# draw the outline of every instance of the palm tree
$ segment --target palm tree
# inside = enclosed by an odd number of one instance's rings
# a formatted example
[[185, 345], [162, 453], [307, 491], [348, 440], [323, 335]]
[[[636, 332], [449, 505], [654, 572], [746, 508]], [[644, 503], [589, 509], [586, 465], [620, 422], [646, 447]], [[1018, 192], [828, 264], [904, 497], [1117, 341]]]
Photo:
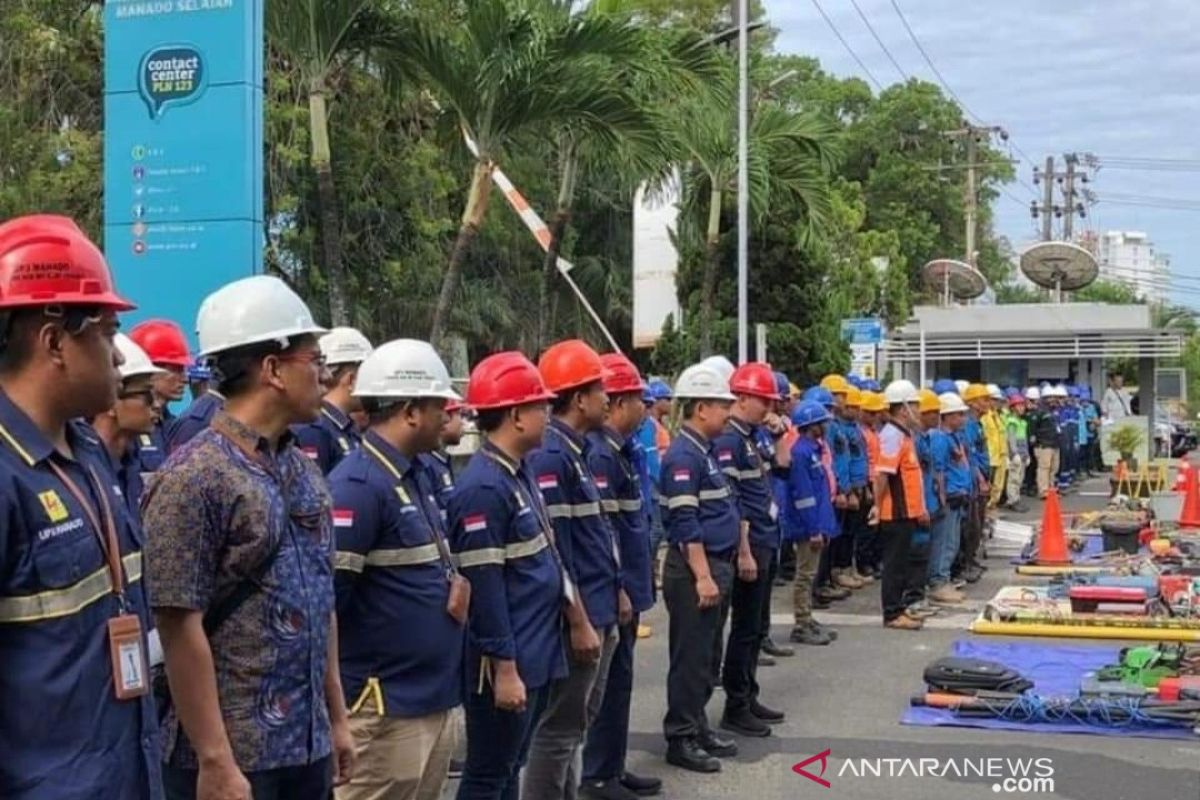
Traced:
[[[754, 109], [749, 126], [749, 202], [752, 219], [760, 221], [770, 212], [772, 202], [786, 201], [797, 203], [803, 211], [803, 226], [797, 233], [802, 242], [818, 231], [829, 214], [831, 200], [827, 178], [833, 168], [836, 151], [832, 129], [814, 117], [771, 104]], [[701, 356], [711, 355], [715, 286], [721, 258], [721, 217], [727, 195], [736, 194], [737, 161], [737, 137], [731, 119], [729, 98], [733, 97], [732, 81], [728, 79], [697, 95], [674, 115], [673, 142], [685, 167], [684, 182], [695, 213], [705, 212], [705, 261], [701, 283], [700, 314]]]
[[311, 153], [310, 161], [316, 176], [320, 219], [320, 233], [328, 285], [331, 322], [335, 325], [350, 324], [347, 279], [340, 238], [341, 226], [332, 164], [329, 131], [329, 101], [341, 70], [350, 61], [389, 39], [390, 26], [383, 24], [378, 0], [274, 0], [267, 4], [267, 29], [270, 44], [295, 70], [306, 89], [309, 108]]
[[574, 125], [615, 149], [629, 136], [646, 135], [651, 126], [621, 87], [595, 79], [594, 64], [630, 46], [638, 31], [629, 22], [585, 14], [564, 16], [554, 13], [558, 3], [514, 0], [471, 0], [457, 25], [417, 18], [409, 21], [410, 29], [395, 43], [393, 67], [401, 71], [416, 71], [431, 88], [475, 146], [473, 171], [459, 230], [452, 247], [433, 316], [430, 338], [437, 345], [445, 335], [448, 313], [458, 291], [463, 261], [484, 220], [492, 187], [492, 171], [517, 136], [550, 125]]

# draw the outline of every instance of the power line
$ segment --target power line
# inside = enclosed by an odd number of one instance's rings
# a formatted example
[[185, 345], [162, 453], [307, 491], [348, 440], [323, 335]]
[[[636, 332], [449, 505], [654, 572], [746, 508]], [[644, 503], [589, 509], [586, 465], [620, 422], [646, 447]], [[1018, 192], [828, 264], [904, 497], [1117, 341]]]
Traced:
[[874, 76], [851, 47], [817, 0], [811, 0], [812, 3], [836, 37], [873, 84], [879, 92], [883, 92], [883, 86]]
[[891, 52], [878, 34], [861, 8], [856, 0], [849, 0], [872, 36], [883, 51], [893, 66], [905, 81], [909, 80], [909, 76], [894, 57]]

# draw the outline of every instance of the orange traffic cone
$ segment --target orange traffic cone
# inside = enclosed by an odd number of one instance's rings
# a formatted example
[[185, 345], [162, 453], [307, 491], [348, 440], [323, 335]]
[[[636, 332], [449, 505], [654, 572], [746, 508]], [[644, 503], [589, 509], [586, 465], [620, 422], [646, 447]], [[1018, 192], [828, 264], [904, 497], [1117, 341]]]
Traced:
[[1186, 490], [1188, 475], [1191, 471], [1192, 467], [1189, 460], [1185, 458], [1181, 460], [1178, 468], [1176, 480], [1173, 487], [1173, 492], [1183, 492]]
[[1178, 521], [1179, 527], [1192, 528], [1200, 528], [1200, 480], [1195, 469], [1188, 469], [1184, 500]]
[[1036, 561], [1037, 565], [1050, 566], [1064, 565], [1071, 563], [1065, 536], [1057, 491], [1051, 487], [1046, 495]]

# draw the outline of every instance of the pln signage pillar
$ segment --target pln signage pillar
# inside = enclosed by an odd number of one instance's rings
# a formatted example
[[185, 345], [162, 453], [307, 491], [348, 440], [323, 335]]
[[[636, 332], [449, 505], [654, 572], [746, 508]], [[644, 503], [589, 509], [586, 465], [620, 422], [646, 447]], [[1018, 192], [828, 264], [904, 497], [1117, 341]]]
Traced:
[[167, 317], [191, 333], [201, 298], [224, 283], [262, 271], [264, 231], [263, 186], [263, 118], [264, 0], [107, 0], [105, 11], [104, 245], [121, 291], [140, 306], [133, 318]]

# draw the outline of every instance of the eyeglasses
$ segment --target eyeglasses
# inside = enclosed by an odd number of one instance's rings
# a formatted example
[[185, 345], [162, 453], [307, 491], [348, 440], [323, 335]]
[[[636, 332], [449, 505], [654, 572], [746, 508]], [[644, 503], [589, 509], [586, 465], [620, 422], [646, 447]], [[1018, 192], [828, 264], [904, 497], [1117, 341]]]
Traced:
[[320, 351], [312, 350], [308, 350], [287, 354], [282, 354], [276, 357], [281, 361], [292, 361], [308, 363], [315, 365], [319, 369], [324, 369], [326, 366], [326, 357]]
[[150, 406], [154, 404], [154, 393], [151, 388], [119, 393], [119, 399], [125, 400], [128, 399], [136, 399], [140, 398], [145, 405]]

